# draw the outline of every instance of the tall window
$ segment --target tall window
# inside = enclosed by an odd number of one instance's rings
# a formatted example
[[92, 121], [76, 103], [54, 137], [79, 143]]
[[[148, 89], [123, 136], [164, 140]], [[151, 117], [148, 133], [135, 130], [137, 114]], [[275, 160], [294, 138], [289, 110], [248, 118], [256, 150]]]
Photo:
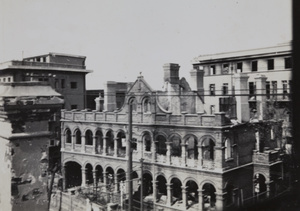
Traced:
[[250, 98], [255, 96], [255, 83], [253, 82], [249, 82], [249, 96]]
[[243, 64], [244, 63], [240, 62], [238, 63], [237, 64], [237, 73], [242, 72], [243, 72]]
[[266, 95], [267, 99], [270, 99], [270, 95], [271, 91], [270, 82], [268, 81], [266, 81]]
[[273, 70], [274, 68], [274, 59], [269, 59], [268, 61], [267, 59], [268, 70]]
[[65, 79], [61, 79], [61, 88], [64, 89], [65, 87]]
[[211, 65], [210, 68], [210, 75], [215, 75], [216, 73], [216, 69], [215, 65]]
[[276, 95], [277, 93], [277, 81], [272, 81], [272, 94]]
[[285, 69], [290, 68], [292, 68], [292, 62], [291, 57], [287, 57], [289, 58], [285, 58]]
[[226, 139], [224, 144], [225, 148], [225, 159], [227, 159], [232, 158], [232, 147], [231, 140], [230, 139]]
[[215, 84], [210, 84], [210, 95], [213, 95], [211, 96], [215, 95]]
[[228, 95], [228, 83], [223, 83], [223, 89], [222, 92], [223, 90], [223, 95]]
[[75, 134], [76, 142], [76, 144], [81, 144], [81, 134], [80, 130], [77, 130]]
[[252, 61], [251, 66], [252, 72], [253, 72], [257, 71], [257, 61]]
[[67, 129], [65, 134], [66, 142], [67, 143], [71, 143], [72, 142], [71, 135], [71, 131], [68, 129]]
[[288, 81], [284, 80], [282, 82], [283, 92], [282, 90], [283, 95], [283, 99], [285, 99], [287, 97], [288, 91], [287, 82]]

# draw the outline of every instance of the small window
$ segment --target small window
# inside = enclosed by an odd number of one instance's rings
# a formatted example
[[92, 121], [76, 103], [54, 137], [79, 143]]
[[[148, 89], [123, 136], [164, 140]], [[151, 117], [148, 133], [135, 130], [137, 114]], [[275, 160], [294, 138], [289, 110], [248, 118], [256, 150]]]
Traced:
[[210, 95], [215, 95], [215, 84], [210, 84]]
[[9, 76], [8, 78], [8, 82], [11, 82], [11, 78]]
[[274, 59], [269, 59], [267, 62], [268, 66], [268, 70], [273, 70], [274, 68]]
[[288, 68], [292, 68], [292, 62], [290, 56], [289, 58], [285, 58], [285, 68], [287, 69]]
[[252, 72], [253, 72], [257, 71], [257, 61], [252, 61], [251, 66]]
[[228, 83], [223, 83], [223, 89], [222, 92], [223, 90], [223, 95], [228, 95]]
[[239, 73], [243, 72], [243, 64], [244, 63], [240, 62], [238, 63], [237, 64], [237, 73]]
[[215, 112], [215, 107], [216, 106], [212, 105], [211, 104], [210, 109], [211, 114], [214, 114]]
[[65, 87], [65, 79], [61, 79], [61, 88], [64, 89]]
[[40, 57], [37, 57], [36, 60], [38, 62], [40, 62]]
[[77, 109], [77, 105], [71, 105], [71, 109]]
[[3, 82], [6, 82], [6, 78], [3, 78]]
[[76, 89], [77, 87], [77, 82], [71, 82], [70, 85], [71, 85], [71, 89]]
[[216, 73], [215, 65], [211, 65], [210, 68], [210, 75], [215, 75]]
[[277, 94], [277, 81], [272, 81], [272, 92], [273, 94]]

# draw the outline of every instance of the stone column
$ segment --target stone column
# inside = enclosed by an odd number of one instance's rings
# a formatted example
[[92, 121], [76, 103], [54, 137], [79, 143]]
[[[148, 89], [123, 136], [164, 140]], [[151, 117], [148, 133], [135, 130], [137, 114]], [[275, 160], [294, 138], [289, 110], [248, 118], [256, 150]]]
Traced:
[[186, 143], [182, 143], [181, 146], [181, 156], [182, 158], [181, 165], [185, 167], [187, 165], [186, 160], [186, 148], [187, 144]]
[[267, 78], [265, 75], [261, 75], [259, 74], [255, 77], [256, 89], [256, 106], [258, 118], [259, 120], [263, 120], [264, 118], [264, 114], [266, 107], [266, 82]]
[[198, 168], [201, 168], [202, 166], [203, 159], [202, 156], [202, 146], [200, 146], [202, 145], [198, 146]]
[[107, 156], [105, 155], [107, 155], [106, 149], [107, 147], [106, 146], [107, 138], [109, 137], [103, 137], [103, 155]]
[[187, 187], [183, 186], [181, 187], [182, 191], [182, 198], [184, 210], [188, 209], [187, 208], [187, 189], [186, 191]]
[[65, 149], [66, 138], [64, 137], [66, 137], [64, 133], [62, 133], [61, 136], [61, 151], [64, 151]]
[[114, 138], [114, 157], [118, 157], [118, 138]]
[[157, 192], [158, 180], [157, 182], [154, 178], [153, 180], [153, 202], [156, 203], [157, 199]]
[[204, 207], [203, 204], [204, 203], [203, 200], [203, 191], [205, 190], [199, 189], [198, 190], [198, 210], [201, 211], [202, 211]]
[[143, 159], [144, 155], [143, 154], [145, 150], [144, 146], [145, 148], [145, 146], [142, 139], [138, 139], [140, 140], [137, 140], [137, 145], [138, 143], [137, 148], [138, 151], [141, 155], [137, 157], [142, 157]]
[[81, 187], [86, 187], [86, 168], [81, 168], [82, 172], [82, 182]]
[[67, 169], [65, 164], [64, 164], [62, 169], [63, 183], [63, 190], [65, 191], [67, 188], [67, 181], [68, 183], [67, 176]]
[[97, 187], [97, 180], [96, 176], [97, 170], [94, 170], [92, 171], [93, 175], [93, 186], [96, 187]]
[[166, 158], [166, 163], [169, 165], [171, 165], [171, 143], [173, 142], [166, 142], [167, 147]]
[[273, 181], [269, 181], [267, 182], [266, 180], [265, 185], [266, 183], [266, 189], [267, 193], [266, 191], [266, 197], [269, 198], [270, 196], [270, 186], [272, 182]]
[[152, 139], [151, 152], [152, 150], [152, 163], [155, 163], [156, 161], [156, 141], [155, 143]]
[[107, 173], [103, 172], [103, 181], [104, 185], [103, 188], [103, 192], [106, 192], [107, 190], [106, 185], [107, 187]]
[[72, 135], [71, 149], [71, 151], [74, 151], [75, 150], [76, 136], [74, 135]]
[[223, 194], [221, 193], [222, 194], [217, 194], [216, 192], [216, 205], [215, 203], [216, 209], [218, 211], [222, 211], [223, 210], [224, 202]]
[[171, 206], [172, 204], [172, 184], [167, 183], [166, 185], [167, 187], [167, 200], [166, 205]]
[[85, 144], [86, 140], [84, 135], [82, 135], [81, 138], [81, 152], [85, 152]]
[[114, 192], [119, 192], [118, 179], [117, 175], [115, 173], [114, 178]]
[[97, 152], [97, 146], [96, 142], [97, 140], [97, 136], [93, 136], [93, 152], [91, 153], [96, 154]]

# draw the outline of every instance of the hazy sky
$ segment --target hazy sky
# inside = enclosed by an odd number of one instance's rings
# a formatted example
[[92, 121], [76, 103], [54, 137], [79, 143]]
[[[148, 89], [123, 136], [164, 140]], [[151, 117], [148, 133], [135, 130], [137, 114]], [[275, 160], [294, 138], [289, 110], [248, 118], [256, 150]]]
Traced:
[[87, 76], [87, 89], [103, 88], [104, 81], [134, 81], [140, 72], [152, 87], [156, 89], [162, 87], [163, 70], [162, 66], [166, 63], [177, 63], [181, 66], [179, 75], [189, 80], [189, 72], [192, 68], [191, 61], [197, 55], [269, 46], [279, 43], [292, 41], [291, 0], [245, 0], [241, 1], [225, 0], [196, 0], [183, 1], [175, 0], [152, 0], [148, 1], [138, 0], [87, 0], [0, 0], [0, 18], [1, 23], [0, 44], [0, 62], [22, 59], [22, 50], [25, 57], [33, 56], [50, 52], [73, 54], [86, 56], [86, 68], [95, 71]]

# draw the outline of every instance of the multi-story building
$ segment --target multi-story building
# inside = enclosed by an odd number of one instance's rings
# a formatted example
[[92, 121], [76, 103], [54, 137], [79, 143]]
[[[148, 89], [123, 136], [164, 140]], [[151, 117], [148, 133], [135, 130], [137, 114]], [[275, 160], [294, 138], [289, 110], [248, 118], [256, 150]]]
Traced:
[[[195, 68], [191, 73], [194, 88], [192, 89], [184, 78], [179, 79], [179, 64], [164, 64], [164, 88], [161, 92], [153, 90], [143, 77], [139, 76], [127, 91], [124, 105], [118, 110], [113, 109], [102, 112], [98, 109], [91, 111], [62, 110], [62, 160], [64, 185], [64, 190], [85, 190], [86, 195], [94, 195], [90, 199], [97, 203], [104, 204], [112, 201], [120, 203], [119, 198], [110, 197], [112, 193], [117, 193], [122, 190], [121, 181], [126, 181], [128, 159], [130, 155], [126, 142], [132, 141], [132, 152], [133, 164], [132, 178], [143, 178], [143, 200], [154, 206], [154, 210], [230, 210], [262, 200], [275, 197], [281, 193], [285, 178], [280, 157], [281, 123], [260, 121], [256, 122], [238, 123], [233, 124], [224, 112], [205, 113], [205, 102], [207, 96], [203, 96], [203, 71]], [[132, 105], [132, 140], [129, 141], [128, 131], [129, 105]], [[133, 186], [135, 199], [140, 200], [141, 189], [139, 189], [139, 183], [135, 182]], [[236, 80], [243, 86], [248, 85], [242, 75], [237, 75]], [[108, 105], [115, 105], [116, 97], [108, 98], [104, 103]], [[244, 95], [235, 95], [236, 101], [239, 102], [243, 100]], [[56, 208], [60, 206], [59, 201], [52, 206]], [[101, 191], [95, 192], [95, 187], [101, 187]], [[143, 161], [143, 167], [141, 172], [141, 157]], [[240, 104], [236, 104], [237, 109], [241, 109]], [[105, 198], [102, 193], [108, 193]], [[112, 93], [108, 88], [107, 92]]]
[[27, 58], [25, 58], [21, 61], [12, 60], [14, 61], [5, 62], [0, 64], [0, 82], [4, 83], [28, 81], [40, 81], [51, 85], [51, 87], [61, 94], [63, 95], [65, 101], [64, 108], [67, 109], [86, 109], [86, 87], [85, 80], [86, 74], [92, 72], [91, 70], [87, 70], [85, 64], [86, 57], [65, 54], [53, 53], [48, 54]]
[[51, 132], [51, 128], [56, 121], [56, 115], [60, 110], [63, 104], [63, 99], [61, 99], [61, 95], [54, 90], [48, 85], [43, 84], [40, 82], [10, 82], [0, 84], [0, 126], [1, 130], [0, 137], [0, 161], [1, 169], [0, 192], [1, 210], [47, 210], [48, 204], [48, 191], [47, 187], [48, 181], [48, 175], [49, 145], [55, 145], [60, 143], [52, 143], [54, 134]]
[[[284, 118], [289, 116], [290, 108], [290, 101], [292, 70], [291, 44], [282, 44], [273, 47], [232, 52], [198, 56], [193, 61], [193, 69], [202, 70], [204, 75], [204, 90], [205, 100], [205, 108], [206, 112], [211, 114], [222, 111], [226, 113], [230, 118], [236, 118], [241, 122], [248, 121], [256, 115], [258, 119], [269, 119], [274, 116], [268, 112], [267, 106], [275, 102], [278, 108], [285, 108], [280, 110], [280, 118]], [[242, 102], [235, 101], [235, 95], [246, 95]], [[236, 109], [238, 104], [242, 104], [241, 110]], [[240, 83], [240, 75], [242, 75], [242, 80], [248, 83]]]

